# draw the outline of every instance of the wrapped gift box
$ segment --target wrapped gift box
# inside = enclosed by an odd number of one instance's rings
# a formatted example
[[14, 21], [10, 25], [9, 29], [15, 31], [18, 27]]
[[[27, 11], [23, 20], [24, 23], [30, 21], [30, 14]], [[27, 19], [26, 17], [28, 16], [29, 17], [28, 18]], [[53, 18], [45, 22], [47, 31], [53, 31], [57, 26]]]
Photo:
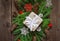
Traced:
[[38, 15], [33, 12], [32, 11], [29, 15], [29, 17], [28, 15], [23, 23], [31, 30], [29, 31], [35, 31], [42, 22], [44, 20], [38, 16]]

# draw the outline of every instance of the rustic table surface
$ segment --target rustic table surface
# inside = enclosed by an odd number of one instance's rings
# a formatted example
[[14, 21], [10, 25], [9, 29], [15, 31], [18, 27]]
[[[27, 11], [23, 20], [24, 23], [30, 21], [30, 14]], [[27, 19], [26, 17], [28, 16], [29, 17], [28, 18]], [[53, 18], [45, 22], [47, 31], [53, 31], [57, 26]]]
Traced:
[[[14, 0], [0, 0], [0, 41], [13, 41], [14, 37], [11, 33], [9, 29], [11, 28], [11, 17], [12, 13], [16, 11], [14, 4]], [[53, 5], [53, 9], [51, 15], [50, 16], [51, 22], [53, 25], [52, 29], [49, 30], [49, 33], [51, 34], [47, 35], [47, 39], [42, 41], [60, 41], [60, 0], [52, 0]]]

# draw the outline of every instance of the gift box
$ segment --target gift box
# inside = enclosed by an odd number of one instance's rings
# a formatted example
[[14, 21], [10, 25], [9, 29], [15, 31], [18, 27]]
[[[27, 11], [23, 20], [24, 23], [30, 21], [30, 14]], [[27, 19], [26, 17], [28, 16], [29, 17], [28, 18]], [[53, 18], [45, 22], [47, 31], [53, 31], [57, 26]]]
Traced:
[[24, 25], [26, 25], [30, 30], [31, 31], [35, 31], [41, 23], [42, 23], [43, 19], [33, 12], [32, 12], [28, 15], [30, 16], [27, 16], [24, 22], [23, 21]]

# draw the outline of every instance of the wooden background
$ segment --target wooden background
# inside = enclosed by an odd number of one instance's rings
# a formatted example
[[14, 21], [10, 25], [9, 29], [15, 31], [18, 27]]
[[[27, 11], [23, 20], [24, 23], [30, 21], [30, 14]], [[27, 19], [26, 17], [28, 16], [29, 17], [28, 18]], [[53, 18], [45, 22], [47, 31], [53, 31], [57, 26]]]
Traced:
[[[11, 27], [11, 14], [16, 11], [15, 7], [14, 6], [14, 2], [13, 4], [14, 0], [0, 0], [0, 41], [13, 41], [14, 37], [13, 36], [9, 30]], [[60, 41], [60, 0], [52, 0], [53, 5], [53, 9], [51, 15], [50, 14], [51, 23], [53, 24], [53, 28], [50, 30], [49, 31], [50, 34], [46, 36], [49, 37], [45, 40], [43, 41]]]

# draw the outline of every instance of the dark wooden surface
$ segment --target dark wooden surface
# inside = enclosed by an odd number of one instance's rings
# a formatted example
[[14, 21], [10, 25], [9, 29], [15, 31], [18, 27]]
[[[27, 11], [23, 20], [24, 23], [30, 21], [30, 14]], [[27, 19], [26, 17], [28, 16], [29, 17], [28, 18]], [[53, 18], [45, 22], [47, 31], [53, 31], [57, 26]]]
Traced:
[[[13, 36], [9, 30], [11, 27], [11, 14], [16, 11], [15, 7], [14, 6], [14, 2], [13, 4], [14, 0], [0, 0], [0, 41], [13, 41]], [[52, 12], [50, 16], [51, 22], [53, 25], [53, 27], [50, 31], [49, 29], [49, 33], [51, 34], [47, 35], [47, 39], [43, 41], [60, 41], [60, 0], [54, 0], [52, 1], [53, 3], [53, 8]]]

